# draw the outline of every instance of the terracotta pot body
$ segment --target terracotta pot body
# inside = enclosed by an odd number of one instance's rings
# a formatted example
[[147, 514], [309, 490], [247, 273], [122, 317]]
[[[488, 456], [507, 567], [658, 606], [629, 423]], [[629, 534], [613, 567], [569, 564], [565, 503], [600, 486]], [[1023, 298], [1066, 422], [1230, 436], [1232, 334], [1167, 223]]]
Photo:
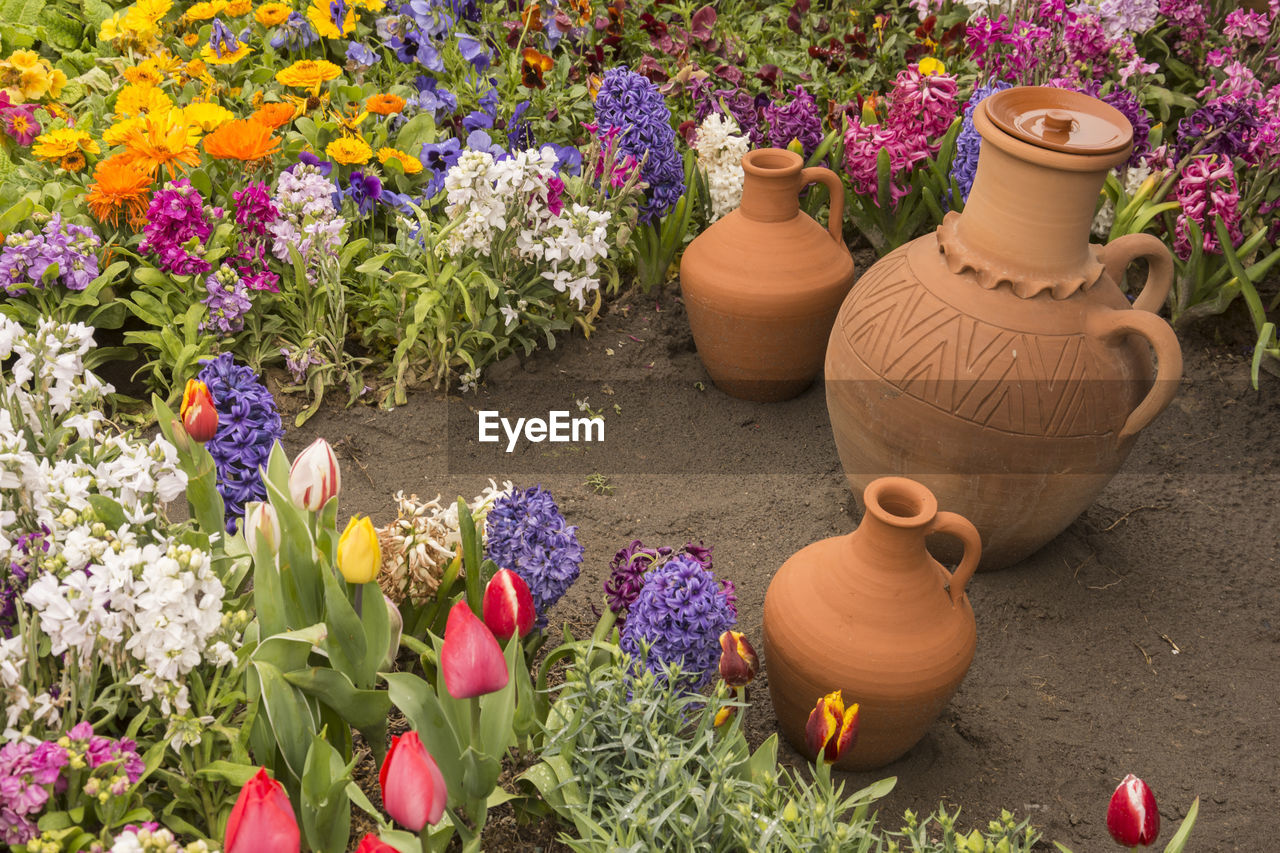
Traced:
[[[745, 179], [741, 206], [707, 228], [686, 249], [680, 267], [681, 287], [698, 354], [715, 384], [729, 395], [760, 402], [793, 398], [807, 388], [822, 368], [825, 344], [842, 301], [854, 281], [854, 263], [841, 235], [844, 195], [839, 177], [826, 168], [805, 168], [799, 155], [779, 148], [750, 151], [743, 159]], [[831, 198], [830, 227], [824, 228], [799, 209], [799, 194], [805, 186], [816, 181], [827, 185]]]
[[[1023, 559], [1060, 533], [1089, 506], [1127, 457], [1135, 438], [1172, 400], [1181, 376], [1181, 353], [1173, 330], [1157, 315], [1172, 282], [1172, 256], [1154, 235], [1128, 235], [1103, 246], [1089, 244], [1090, 223], [1106, 172], [1129, 156], [1132, 129], [1119, 111], [1079, 93], [1027, 87], [1000, 92], [978, 105], [973, 119], [984, 140], [973, 187], [963, 213], [949, 213], [938, 230], [888, 254], [863, 275], [844, 302], [829, 341], [826, 359], [827, 404], [842, 465], [855, 494], [876, 477], [892, 474], [913, 477], [928, 486], [942, 503], [969, 518], [983, 535], [983, 569], [1001, 568]], [[1131, 305], [1116, 283], [1135, 258], [1148, 260], [1146, 287]], [[1068, 128], [1055, 133], [1047, 122]], [[949, 560], [954, 551], [934, 551]]]
[[[859, 703], [859, 728], [854, 746], [836, 763], [839, 768], [861, 770], [881, 767], [900, 757], [923, 737], [961, 683], [973, 659], [976, 642], [975, 619], [964, 589], [979, 560], [981, 547], [976, 529], [960, 515], [938, 511], [938, 501], [925, 487], [909, 479], [892, 477], [873, 481], [863, 494], [867, 510], [859, 527], [850, 534], [823, 540], [804, 548], [786, 562], [771, 582], [764, 605], [764, 650], [770, 691], [780, 730], [796, 749], [812, 758], [805, 742], [805, 724], [818, 698], [839, 688], [846, 704]], [[928, 554], [924, 539], [930, 532], [957, 536], [966, 553], [954, 576]]]

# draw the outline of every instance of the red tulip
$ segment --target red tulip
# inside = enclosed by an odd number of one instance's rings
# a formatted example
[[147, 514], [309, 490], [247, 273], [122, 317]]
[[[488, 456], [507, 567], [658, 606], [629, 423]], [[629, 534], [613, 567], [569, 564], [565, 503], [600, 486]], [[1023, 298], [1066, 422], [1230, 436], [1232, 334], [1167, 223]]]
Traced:
[[196, 441], [204, 443], [212, 439], [216, 433], [218, 425], [218, 413], [213, 399], [205, 383], [194, 379], [189, 379], [185, 387], [180, 412], [181, 421], [188, 434]]
[[358, 846], [353, 853], [400, 853], [397, 849], [382, 841], [372, 833], [367, 833], [361, 840]]
[[738, 688], [745, 687], [752, 681], [759, 671], [758, 657], [753, 647], [744, 635], [735, 631], [724, 631], [719, 638], [722, 651], [719, 664], [720, 676], [729, 687]]
[[261, 768], [243, 787], [228, 820], [224, 844], [224, 853], [253, 853], [268, 850], [284, 853], [297, 853], [300, 849], [300, 831], [287, 795], [280, 783], [270, 778], [265, 769]]
[[465, 600], [460, 600], [450, 611], [446, 624], [445, 634], [440, 656], [440, 666], [448, 693], [455, 699], [470, 698], [501, 690], [510, 680], [502, 650], [493, 634], [471, 611]]
[[819, 698], [807, 721], [805, 732], [807, 748], [818, 758], [834, 764], [852, 746], [857, 737], [859, 705], [855, 703], [845, 709], [840, 689]]
[[[379, 777], [384, 807], [394, 820], [415, 832], [420, 832], [428, 824], [434, 825], [440, 820], [446, 805], [448, 795], [445, 781], [437, 765], [421, 741], [416, 731], [410, 731], [403, 735], [393, 737], [390, 749], [383, 763]], [[371, 850], [383, 850], [385, 845], [367, 848]]]
[[483, 602], [483, 622], [497, 638], [505, 640], [517, 633], [522, 638], [532, 629], [536, 616], [530, 590], [524, 579], [510, 569], [499, 569], [486, 586]]
[[1154, 796], [1148, 785], [1133, 774], [1128, 774], [1117, 788], [1111, 798], [1107, 814], [1107, 827], [1114, 840], [1122, 846], [1133, 848], [1138, 845], [1149, 846], [1156, 840], [1159, 832], [1159, 814]]

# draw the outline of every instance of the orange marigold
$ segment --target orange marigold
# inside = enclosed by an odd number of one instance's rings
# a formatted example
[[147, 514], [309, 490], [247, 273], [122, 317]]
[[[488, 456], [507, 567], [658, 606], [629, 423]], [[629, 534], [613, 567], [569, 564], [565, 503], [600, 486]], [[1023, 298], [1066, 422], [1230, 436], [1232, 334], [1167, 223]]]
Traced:
[[223, 125], [213, 132], [205, 136], [203, 142], [206, 153], [215, 159], [247, 162], [263, 160], [279, 151], [280, 139], [272, 135], [272, 128], [262, 123], [250, 119], [233, 121]]
[[366, 109], [370, 112], [385, 116], [396, 114], [404, 109], [406, 102], [404, 98], [390, 93], [371, 95], [366, 102]]
[[145, 115], [138, 124], [130, 129], [124, 141], [126, 149], [123, 155], [141, 171], [154, 178], [162, 167], [171, 179], [175, 178], [179, 169], [185, 171], [186, 166], [199, 166], [199, 156], [192, 139], [191, 126], [182, 116], [182, 110], [169, 110], [163, 113]]
[[251, 119], [264, 125], [274, 130], [279, 128], [290, 122], [294, 117], [297, 111], [295, 106], [285, 103], [273, 103], [265, 103], [252, 114]]
[[120, 214], [124, 213], [129, 226], [137, 228], [146, 220], [152, 179], [126, 160], [124, 155], [117, 155], [99, 163], [94, 172], [94, 179], [84, 197], [92, 215], [100, 222], [118, 226]]

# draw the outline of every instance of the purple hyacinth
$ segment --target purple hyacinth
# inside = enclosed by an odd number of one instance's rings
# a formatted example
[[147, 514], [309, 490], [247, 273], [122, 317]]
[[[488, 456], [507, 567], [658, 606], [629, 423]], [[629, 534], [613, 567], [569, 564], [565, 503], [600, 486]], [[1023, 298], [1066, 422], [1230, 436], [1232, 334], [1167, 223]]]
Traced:
[[1147, 111], [1141, 104], [1136, 95], [1127, 89], [1118, 88], [1102, 96], [1102, 100], [1119, 110], [1129, 121], [1133, 129], [1133, 150], [1127, 165], [1137, 165], [1151, 150], [1149, 140], [1151, 126], [1150, 117]]
[[1260, 126], [1253, 105], [1250, 101], [1227, 101], [1217, 100], [1197, 109], [1178, 123], [1178, 137], [1174, 147], [1179, 159], [1186, 156], [1196, 144], [1213, 134], [1197, 153], [1203, 155], [1218, 154], [1227, 159], [1249, 156], [1251, 138]]
[[577, 527], [568, 525], [550, 493], [537, 486], [524, 490], [516, 489], [497, 500], [487, 516], [487, 557], [499, 567], [512, 570], [526, 582], [532, 594], [539, 628], [545, 628], [547, 621], [546, 613], [564, 594], [579, 575], [583, 551], [576, 534]]
[[[677, 550], [664, 545], [653, 548], [645, 546], [641, 540], [635, 539], [618, 551], [610, 564], [610, 576], [603, 585], [609, 607], [618, 616], [617, 623], [620, 627], [625, 624], [626, 612], [634, 602], [644, 585], [647, 573], [676, 557], [686, 557], [692, 559], [709, 572], [712, 568], [712, 547], [688, 542]], [[736, 617], [736, 596], [732, 582], [722, 579], [720, 583], [725, 590]]]
[[976, 87], [964, 111], [962, 126], [956, 140], [956, 149], [951, 168], [951, 176], [956, 182], [960, 190], [962, 200], [967, 200], [974, 181], [981, 143], [981, 137], [974, 126], [973, 113], [979, 103], [998, 91], [1011, 88], [1011, 84], [993, 79], [988, 85]]
[[792, 91], [792, 100], [785, 105], [775, 102], [764, 107], [763, 114], [769, 125], [770, 144], [777, 148], [786, 148], [793, 139], [799, 141], [807, 158], [821, 145], [823, 138], [822, 121], [815, 99], [799, 86]]
[[630, 608], [627, 621], [621, 632], [620, 648], [638, 660], [648, 645], [648, 655], [643, 664], [651, 671], [661, 675], [664, 666], [679, 662], [694, 690], [706, 684], [716, 671], [720, 654], [719, 635], [735, 625], [736, 615], [724, 588], [704, 566], [689, 554], [674, 557], [664, 565], [647, 573], [644, 586]]
[[694, 79], [690, 85], [690, 92], [695, 104], [694, 121], [699, 125], [712, 111], [723, 115], [727, 112], [748, 137], [752, 147], [760, 147], [765, 142], [765, 135], [762, 129], [762, 109], [769, 104], [769, 96], [765, 94], [754, 96], [735, 87], [724, 89], [716, 89], [709, 79]]
[[225, 335], [241, 331], [244, 325], [243, 318], [253, 308], [248, 289], [239, 273], [229, 264], [223, 263], [219, 269], [208, 276], [205, 283], [206, 295], [203, 300], [208, 312], [208, 319], [200, 325], [202, 331], [213, 329], [219, 333]]
[[648, 222], [663, 215], [674, 206], [685, 191], [683, 163], [675, 147], [676, 134], [671, 125], [671, 117], [662, 95], [649, 79], [620, 65], [607, 71], [600, 86], [595, 103], [596, 123], [602, 128], [616, 127], [621, 129], [619, 150], [642, 163], [642, 178], [648, 184], [647, 201], [641, 211], [641, 221]]
[[216, 358], [204, 361], [198, 378], [207, 385], [219, 415], [218, 426], [214, 438], [204, 445], [214, 459], [217, 470], [217, 487], [226, 504], [228, 532], [235, 532], [235, 519], [243, 517], [246, 502], [265, 499], [266, 495], [259, 468], [266, 465], [272, 446], [285, 433], [273, 397], [250, 367], [235, 364], [231, 353], [224, 353]]
[[[209, 238], [212, 228], [204, 208], [204, 200], [199, 191], [185, 178], [167, 184], [153, 196], [148, 210], [143, 242], [139, 250], [153, 257], [162, 271], [177, 275], [188, 275], [208, 272], [212, 267], [207, 261], [188, 252], [184, 245], [194, 238], [201, 244]], [[221, 212], [215, 208], [213, 214], [216, 218]]]

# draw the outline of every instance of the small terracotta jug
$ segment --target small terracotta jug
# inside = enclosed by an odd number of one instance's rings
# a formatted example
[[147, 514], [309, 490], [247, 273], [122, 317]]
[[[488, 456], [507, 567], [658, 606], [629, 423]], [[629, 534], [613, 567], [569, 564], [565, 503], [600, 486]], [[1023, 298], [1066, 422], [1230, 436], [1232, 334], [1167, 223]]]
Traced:
[[[681, 287], [697, 351], [714, 383], [728, 395], [755, 401], [776, 401], [792, 398], [807, 388], [822, 368], [825, 345], [841, 303], [854, 281], [854, 264], [842, 237], [844, 190], [838, 175], [822, 167], [804, 168], [801, 156], [783, 149], [759, 149], [743, 156], [744, 184], [741, 206], [710, 226], [691, 243], [680, 262]], [[821, 181], [830, 191], [830, 222], [826, 229], [799, 210], [799, 195], [805, 185]]]
[[[835, 765], [841, 769], [862, 770], [879, 768], [902, 756], [923, 737], [961, 683], [973, 659], [976, 643], [975, 619], [965, 589], [980, 559], [981, 546], [976, 528], [958, 514], [938, 511], [937, 500], [927, 488], [909, 479], [889, 476], [870, 483], [864, 493], [866, 512], [859, 527], [847, 535], [822, 540], [799, 551], [784, 564], [770, 584], [764, 604], [764, 653], [770, 691], [780, 730], [796, 749], [812, 758], [805, 742], [805, 726], [818, 698], [840, 688], [845, 704], [860, 704], [858, 736], [854, 745]], [[928, 554], [924, 538], [931, 533], [948, 533], [963, 542], [964, 556], [953, 575]]]
[[[973, 521], [983, 537], [983, 569], [998, 569], [1020, 561], [1049, 542], [1085, 511], [1123, 463], [1139, 433], [1174, 399], [1182, 373], [1181, 351], [1173, 329], [1158, 314], [1172, 283], [1173, 265], [1169, 250], [1152, 234], [1130, 234], [1102, 246], [1089, 243], [1091, 222], [1107, 172], [1130, 157], [1132, 126], [1119, 110], [1084, 94], [1056, 88], [1018, 87], [996, 93], [976, 106], [973, 123], [983, 140], [972, 190], [962, 212], [948, 212], [940, 228], [886, 255], [861, 277], [846, 299], [830, 337], [825, 373], [828, 409], [842, 466], [855, 494], [876, 476], [906, 475], [927, 485], [942, 503]], [[1118, 287], [1130, 262], [1140, 257], [1148, 262], [1147, 283], [1132, 303]]]

